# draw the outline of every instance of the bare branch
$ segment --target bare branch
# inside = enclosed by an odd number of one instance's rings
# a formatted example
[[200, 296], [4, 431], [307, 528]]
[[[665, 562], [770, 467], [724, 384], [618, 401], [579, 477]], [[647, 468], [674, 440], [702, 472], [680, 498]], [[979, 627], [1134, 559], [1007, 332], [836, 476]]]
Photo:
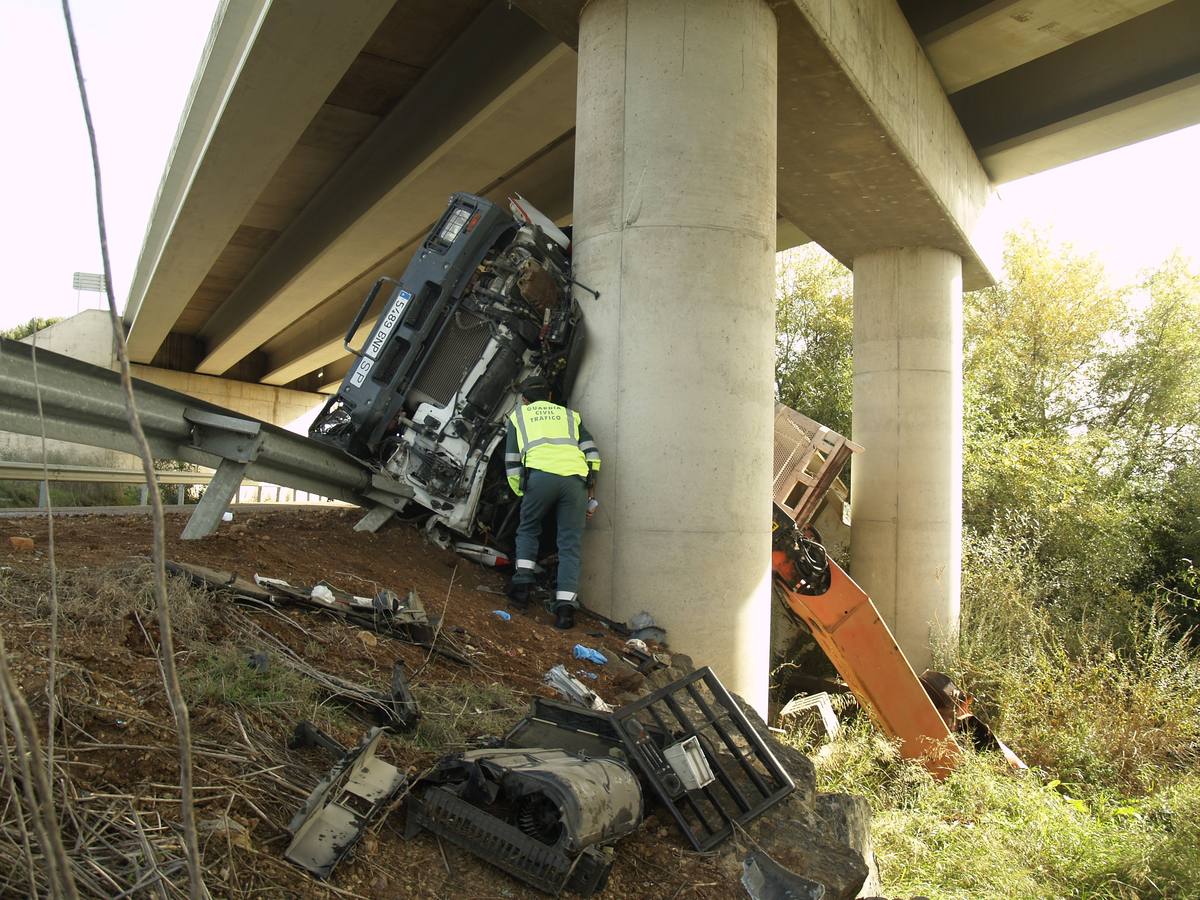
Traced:
[[178, 733], [181, 802], [180, 808], [191, 899], [198, 900], [209, 896], [204, 884], [195, 821], [192, 778], [192, 753], [189, 715], [177, 674], [171, 616], [167, 600], [165, 566], [165, 526], [161, 499], [155, 474], [152, 453], [137, 415], [124, 332], [116, 307], [107, 242], [98, 151], [68, 0], [63, 0], [62, 5], [92, 156], [100, 246], [103, 263], [106, 293], [130, 428], [141, 457], [148, 488], [153, 526], [153, 582], [160, 636], [160, 661], [167, 695]]

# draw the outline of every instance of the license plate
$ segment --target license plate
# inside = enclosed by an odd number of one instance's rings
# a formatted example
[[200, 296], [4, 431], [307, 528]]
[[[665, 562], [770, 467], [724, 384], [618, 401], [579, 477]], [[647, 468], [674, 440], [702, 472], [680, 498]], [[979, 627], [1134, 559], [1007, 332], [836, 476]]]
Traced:
[[365, 351], [367, 355], [373, 359], [377, 358], [385, 345], [388, 338], [402, 317], [405, 310], [412, 297], [410, 292], [401, 290], [376, 331], [372, 337]]
[[374, 364], [372, 360], [364, 358], [360, 361], [355, 371], [351, 377], [351, 384], [357, 387], [361, 387]]

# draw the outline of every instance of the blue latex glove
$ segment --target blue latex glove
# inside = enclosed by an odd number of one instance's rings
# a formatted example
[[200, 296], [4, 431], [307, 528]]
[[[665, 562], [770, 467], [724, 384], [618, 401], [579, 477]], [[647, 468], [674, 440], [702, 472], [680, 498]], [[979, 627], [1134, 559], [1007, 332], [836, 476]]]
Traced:
[[573, 654], [576, 659], [586, 660], [601, 665], [607, 665], [607, 659], [603, 654], [596, 650], [581, 644], [576, 644], [573, 649]]

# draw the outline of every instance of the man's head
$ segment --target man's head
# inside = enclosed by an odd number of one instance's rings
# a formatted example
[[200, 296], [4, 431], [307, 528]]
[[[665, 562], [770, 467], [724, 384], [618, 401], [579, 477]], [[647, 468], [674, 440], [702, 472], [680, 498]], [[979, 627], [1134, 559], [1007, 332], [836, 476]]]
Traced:
[[540, 376], [531, 376], [517, 385], [517, 390], [526, 404], [527, 403], [551, 400], [551, 391], [549, 383]]

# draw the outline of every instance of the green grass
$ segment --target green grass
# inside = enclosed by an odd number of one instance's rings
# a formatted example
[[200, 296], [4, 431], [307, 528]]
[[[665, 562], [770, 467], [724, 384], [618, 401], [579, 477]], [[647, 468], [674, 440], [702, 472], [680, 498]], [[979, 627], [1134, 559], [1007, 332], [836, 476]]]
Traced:
[[249, 711], [269, 712], [286, 720], [293, 720], [307, 717], [318, 699], [318, 693], [314, 682], [278, 663], [268, 664], [265, 671], [258, 671], [249, 665], [247, 651], [231, 645], [212, 646], [193, 656], [181, 670], [181, 684], [188, 704], [226, 705]]
[[995, 756], [970, 754], [948, 779], [937, 783], [920, 766], [906, 761], [865, 722], [856, 722], [816, 760], [819, 790], [852, 792], [866, 796], [874, 812], [872, 834], [883, 883], [888, 896], [926, 895], [934, 900], [961, 900], [1002, 897], [1029, 900], [1059, 898], [1200, 897], [1200, 775], [1185, 775], [1167, 791], [1133, 801], [1080, 799], [1042, 772], [1013, 773]]

